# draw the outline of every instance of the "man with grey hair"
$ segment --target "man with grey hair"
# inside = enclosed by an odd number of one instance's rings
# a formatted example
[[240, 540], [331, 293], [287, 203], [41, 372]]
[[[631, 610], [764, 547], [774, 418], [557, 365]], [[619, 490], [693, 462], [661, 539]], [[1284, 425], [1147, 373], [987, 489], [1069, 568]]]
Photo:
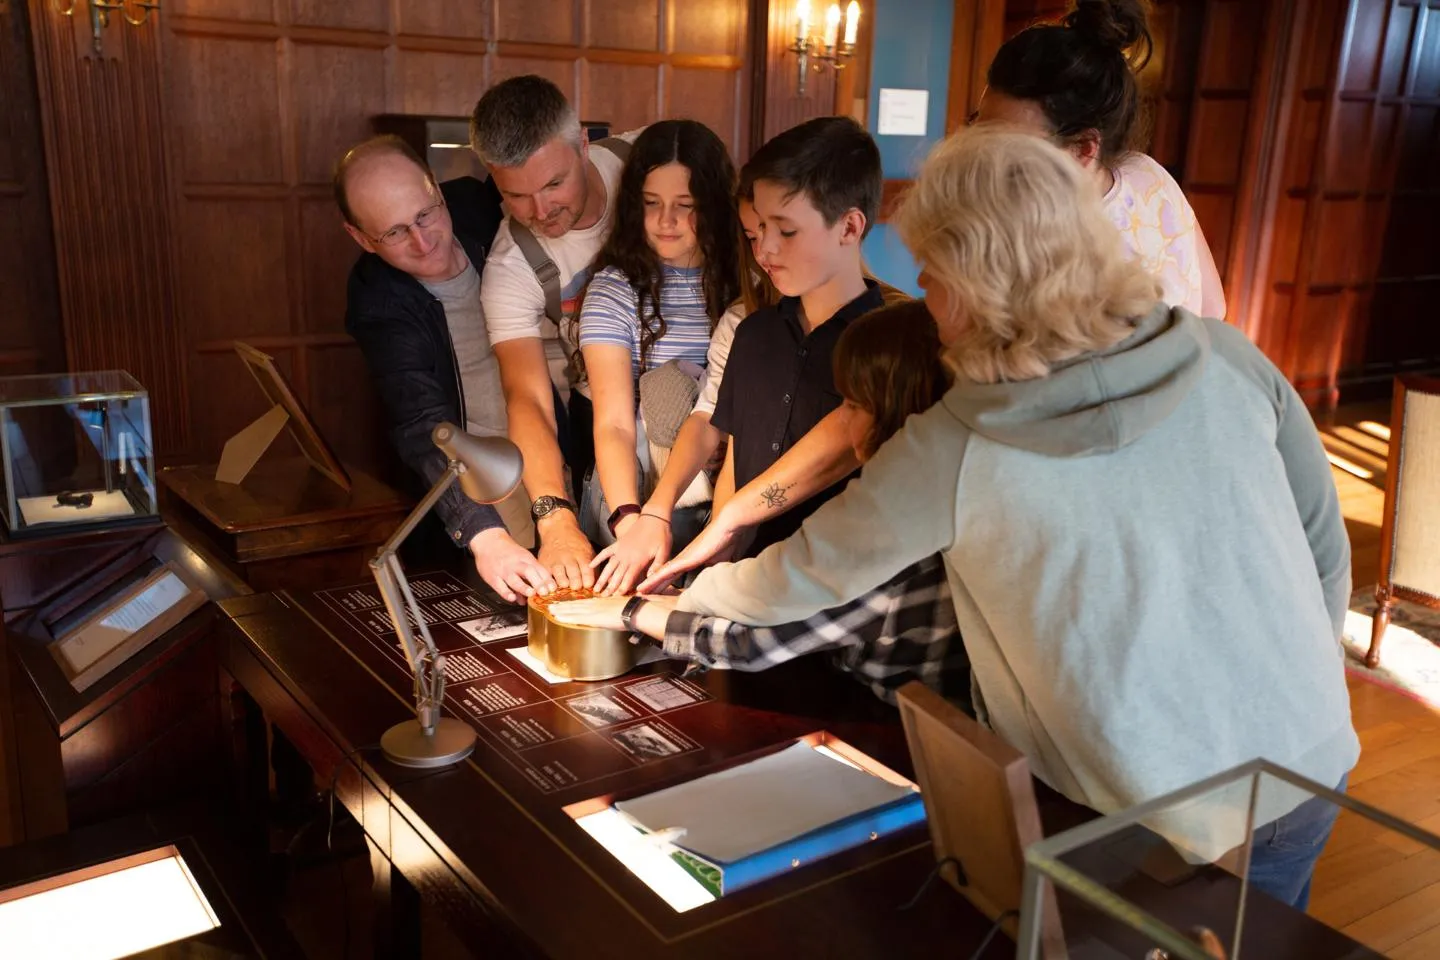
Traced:
[[[493, 351], [498, 361], [508, 409], [509, 435], [525, 455], [524, 479], [541, 544], [539, 558], [562, 587], [591, 587], [593, 548], [579, 526], [576, 508], [568, 493], [553, 384], [581, 395], [571, 399], [575, 439], [588, 448], [590, 431], [583, 385], [565, 383], [566, 351], [574, 348], [570, 328], [593, 260], [609, 234], [624, 157], [639, 130], [589, 145], [574, 110], [558, 87], [544, 78], [529, 75], [510, 78], [490, 88], [476, 104], [471, 120], [471, 145], [500, 191], [507, 214], [497, 234], [483, 271], [481, 297]], [[572, 472], [584, 471], [588, 457], [571, 457]], [[571, 477], [577, 488], [584, 476]]]

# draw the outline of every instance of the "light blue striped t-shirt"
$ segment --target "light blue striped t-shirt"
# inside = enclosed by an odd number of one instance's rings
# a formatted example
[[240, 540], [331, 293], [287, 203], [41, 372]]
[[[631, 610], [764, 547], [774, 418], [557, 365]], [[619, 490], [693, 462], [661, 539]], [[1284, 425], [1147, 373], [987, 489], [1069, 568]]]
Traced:
[[581, 347], [598, 344], [613, 344], [630, 349], [634, 376], [674, 359], [688, 360], [704, 367], [711, 335], [711, 320], [707, 314], [703, 288], [703, 268], [677, 268], [663, 266], [660, 311], [666, 323], [666, 333], [648, 347], [644, 371], [640, 365], [640, 327], [637, 293], [624, 274], [615, 267], [607, 267], [594, 275], [585, 294], [579, 322], [579, 342]]

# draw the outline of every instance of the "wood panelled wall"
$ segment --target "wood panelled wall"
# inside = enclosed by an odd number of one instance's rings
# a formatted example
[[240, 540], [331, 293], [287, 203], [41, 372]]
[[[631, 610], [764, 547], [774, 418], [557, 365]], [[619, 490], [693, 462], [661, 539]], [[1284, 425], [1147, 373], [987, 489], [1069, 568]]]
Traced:
[[[1390, 377], [1406, 368], [1440, 368], [1440, 325], [1431, 320], [1440, 286], [1440, 246], [1433, 234], [1440, 217], [1440, 0], [1156, 0], [1152, 20], [1157, 56], [1144, 78], [1154, 106], [1153, 154], [1175, 174], [1187, 192], [1225, 280], [1230, 320], [1240, 325], [1295, 384], [1308, 403], [1324, 410], [1346, 395], [1359, 398], [1388, 390]], [[1063, 12], [1069, 4], [1055, 0], [1012, 0], [1007, 6], [1006, 35]]]
[[1309, 181], [1288, 183], [1292, 217], [1304, 209], [1303, 235], [1288, 288], [1278, 280], [1273, 287], [1277, 301], [1288, 297], [1286, 353], [1301, 393], [1324, 405], [1334, 405], [1344, 384], [1363, 388], [1368, 380], [1385, 384], [1408, 365], [1440, 366], [1440, 330], [1435, 322], [1435, 298], [1440, 292], [1440, 245], [1435, 236], [1440, 213], [1440, 8], [1438, 0], [1354, 0], [1337, 11], [1322, 8], [1334, 31], [1335, 68], [1322, 87], [1313, 76], [1300, 94], [1322, 107]]
[[[229, 348], [238, 337], [273, 352], [342, 456], [365, 466], [388, 459], [363, 363], [342, 329], [344, 276], [356, 252], [340, 230], [327, 185], [331, 162], [380, 113], [464, 115], [489, 83], [522, 72], [538, 72], [560, 82], [586, 117], [626, 129], [666, 115], [689, 115], [715, 126], [742, 161], [759, 139], [836, 107], [833, 73], [813, 74], [804, 98], [797, 94], [791, 1], [746, 0], [168, 0], [158, 17], [138, 29], [115, 20], [105, 33], [105, 58], [91, 57], [84, 18], [61, 19], [48, 0], [0, 0], [0, 215], [16, 227], [0, 235], [0, 309], [22, 321], [0, 323], [0, 371], [126, 366], [153, 390], [159, 451], [166, 460], [213, 460], [223, 440], [262, 410], [262, 399]], [[1144, 78], [1155, 104], [1153, 151], [1188, 191], [1226, 280], [1231, 315], [1318, 404], [1333, 402], [1342, 383], [1381, 382], [1405, 362], [1440, 355], [1427, 307], [1440, 280], [1440, 246], [1428, 234], [1440, 211], [1440, 0], [1156, 0], [1156, 58]], [[989, 50], [999, 12], [991, 0], [959, 0], [975, 16], [955, 18], [962, 47]], [[1003, 6], [1005, 35], [1068, 6], [1063, 0], [1011, 0]], [[974, 100], [983, 66], [955, 74], [952, 121]]]
[[118, 17], [108, 32], [104, 57], [92, 56], [89, 23], [82, 4], [73, 17], [59, 16], [47, 0], [30, 0], [32, 22], [67, 359], [71, 370], [125, 369], [152, 393], [151, 418], [158, 449], [182, 447], [191, 436], [186, 415], [188, 388], [181, 363], [183, 335], [174, 296], [176, 269], [171, 221], [169, 168], [166, 162], [159, 43], [154, 23], [130, 29]]
[[[781, 132], [807, 120], [835, 113], [837, 87], [835, 71], [827, 67], [820, 71], [811, 70], [807, 78], [805, 95], [799, 93], [799, 75], [796, 55], [787, 49], [794, 41], [797, 24], [793, 0], [773, 0], [767, 4], [763, 0], [755, 6], [755, 13], [767, 13], [768, 27], [765, 36], [765, 62], [764, 107], [759, 117], [761, 136], [756, 139], [755, 147]], [[820, 17], [827, 4], [812, 3], [813, 17]]]
[[[288, 0], [171, 0], [164, 20], [170, 139], [177, 190], [177, 229], [184, 252], [179, 268], [190, 380], [208, 388], [190, 399], [197, 457], [212, 458], [224, 438], [262, 411], [261, 400], [230, 353], [230, 341], [244, 338], [276, 356], [343, 457], [364, 464], [383, 458], [384, 437], [375, 429], [356, 429], [377, 420], [361, 357], [343, 331], [344, 279], [357, 250], [341, 230], [328, 187], [331, 165], [345, 147], [370, 133], [368, 118], [379, 113], [466, 115], [489, 84], [520, 73], [537, 73], [556, 81], [585, 117], [625, 131], [665, 116], [686, 115], [711, 125], [733, 149], [743, 149], [748, 134], [745, 72], [746, 8], [741, 0], [496, 0], [486, 3]], [[213, 390], [233, 399], [216, 405]]]
[[666, 116], [689, 116], [711, 125], [741, 157], [749, 146], [748, 0], [292, 0], [167, 0], [159, 16], [139, 28], [114, 20], [105, 33], [106, 58], [89, 56], [88, 38], [43, 0], [28, 0], [34, 21], [63, 287], [66, 336], [72, 367], [127, 366], [153, 391], [159, 452], [167, 460], [213, 461], [225, 439], [264, 410], [264, 401], [230, 347], [241, 338], [273, 354], [342, 458], [369, 467], [390, 460], [363, 361], [343, 330], [344, 278], [358, 251], [344, 234], [328, 188], [331, 166], [346, 147], [371, 133], [370, 117], [383, 113], [465, 116], [488, 85], [511, 75], [538, 72], [561, 85], [584, 117], [627, 130]]
[[0, 335], [0, 376], [60, 370], [65, 367], [50, 207], [45, 175], [40, 116], [27, 8], [23, 2], [0, 0], [0, 226]]

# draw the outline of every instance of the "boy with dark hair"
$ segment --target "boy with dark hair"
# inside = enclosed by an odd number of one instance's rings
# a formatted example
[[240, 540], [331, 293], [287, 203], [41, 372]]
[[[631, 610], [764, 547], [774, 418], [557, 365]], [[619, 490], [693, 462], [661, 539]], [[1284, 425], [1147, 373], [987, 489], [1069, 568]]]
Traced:
[[[687, 550], [651, 578], [683, 572], [698, 553], [701, 563], [735, 543], [742, 530], [758, 522], [750, 554], [797, 531], [803, 519], [838, 492], [856, 468], [833, 379], [832, 350], [847, 326], [857, 317], [883, 304], [879, 285], [864, 276], [860, 245], [875, 219], [882, 187], [881, 160], [875, 142], [859, 124], [849, 118], [825, 117], [802, 123], [767, 142], [744, 167], [740, 178], [740, 195], [752, 203], [759, 219], [756, 258], [783, 297], [778, 304], [753, 313], [737, 327], [711, 424], [732, 437], [717, 492], [717, 508], [737, 522], [712, 523], [697, 550]], [[785, 458], [793, 468], [770, 473], [754, 502], [719, 507], [723, 491], [744, 489], [776, 465], [786, 451], [804, 444], [803, 456]], [[825, 420], [824, 436], [806, 437]]]

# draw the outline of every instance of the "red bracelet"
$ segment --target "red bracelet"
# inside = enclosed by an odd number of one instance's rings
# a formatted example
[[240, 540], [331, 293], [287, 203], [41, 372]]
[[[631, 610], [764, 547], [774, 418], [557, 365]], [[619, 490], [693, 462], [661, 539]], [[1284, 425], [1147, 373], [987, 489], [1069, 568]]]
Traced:
[[628, 516], [640, 514], [643, 511], [639, 504], [630, 503], [621, 505], [612, 512], [607, 520], [607, 526], [613, 536], [616, 536], [616, 528], [619, 522]]

